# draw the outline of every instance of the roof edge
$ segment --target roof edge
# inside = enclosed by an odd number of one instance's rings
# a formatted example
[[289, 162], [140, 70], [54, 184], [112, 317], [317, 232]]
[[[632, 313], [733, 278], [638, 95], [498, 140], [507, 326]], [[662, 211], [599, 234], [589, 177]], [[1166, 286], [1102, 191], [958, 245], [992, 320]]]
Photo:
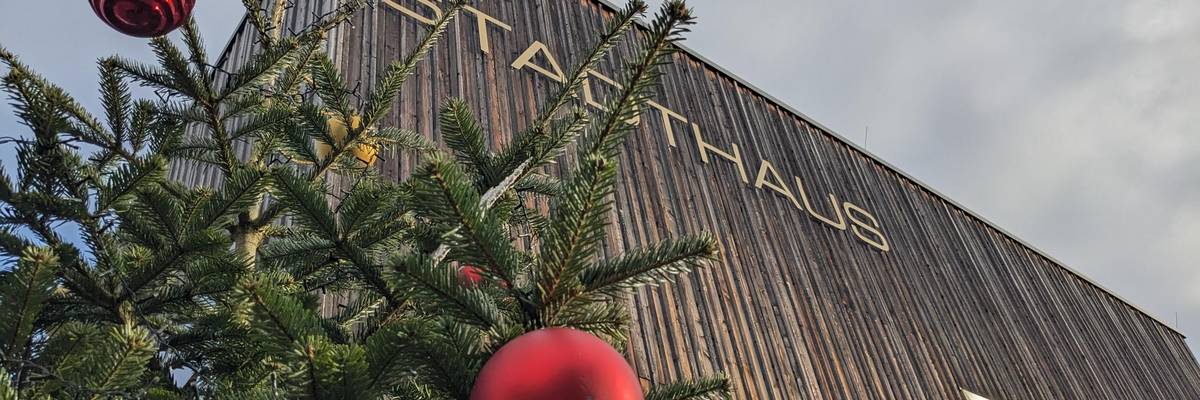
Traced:
[[241, 34], [245, 29], [249, 16], [248, 14], [244, 13], [242, 19], [236, 26], [234, 31], [232, 32], [217, 61], [214, 65], [223, 67], [233, 49], [234, 45]]

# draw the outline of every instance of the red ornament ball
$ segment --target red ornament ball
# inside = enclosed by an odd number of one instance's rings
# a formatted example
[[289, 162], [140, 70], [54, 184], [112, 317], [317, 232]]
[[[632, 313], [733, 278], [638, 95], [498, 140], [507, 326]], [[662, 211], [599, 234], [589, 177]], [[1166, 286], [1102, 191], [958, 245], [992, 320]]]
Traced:
[[469, 265], [465, 265], [458, 270], [458, 280], [461, 285], [470, 288], [476, 288], [483, 283], [484, 279], [483, 271], [477, 267]]
[[122, 33], [136, 37], [155, 37], [164, 35], [183, 25], [189, 18], [196, 0], [89, 0], [94, 12], [109, 26]]
[[506, 344], [487, 362], [478, 377], [471, 393], [471, 400], [643, 400], [643, 393], [638, 378], [623, 356], [604, 341], [588, 333], [568, 328], [550, 328], [527, 333]]

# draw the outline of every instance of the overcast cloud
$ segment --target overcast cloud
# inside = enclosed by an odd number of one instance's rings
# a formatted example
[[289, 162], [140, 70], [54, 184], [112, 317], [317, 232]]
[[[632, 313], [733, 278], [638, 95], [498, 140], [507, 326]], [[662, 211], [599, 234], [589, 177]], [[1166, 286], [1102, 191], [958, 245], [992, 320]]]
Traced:
[[[1189, 0], [1010, 0], [1006, 1], [918, 0], [761, 0], [755, 1], [691, 0], [701, 19], [688, 45], [803, 112], [873, 152], [1155, 314], [1189, 334], [1200, 333], [1200, 271], [1193, 265], [1200, 256], [1200, 141], [1194, 136], [1200, 117], [1200, 2]], [[95, 109], [95, 58], [115, 53], [148, 58], [144, 41], [121, 36], [103, 26], [82, 1], [0, 1], [0, 42]], [[200, 0], [196, 12], [206, 31], [212, 53], [216, 55], [241, 15], [237, 0]], [[0, 135], [23, 133], [6, 105], [0, 109]]]
[[1200, 119], [1200, 2], [1183, 0], [1135, 0], [888, 1], [884, 0], [754, 1], [691, 0], [701, 20], [687, 45], [859, 144], [871, 151], [1168, 322], [1193, 335], [1200, 331], [1200, 274], [1194, 263], [1200, 256], [1200, 142], [1195, 135]]

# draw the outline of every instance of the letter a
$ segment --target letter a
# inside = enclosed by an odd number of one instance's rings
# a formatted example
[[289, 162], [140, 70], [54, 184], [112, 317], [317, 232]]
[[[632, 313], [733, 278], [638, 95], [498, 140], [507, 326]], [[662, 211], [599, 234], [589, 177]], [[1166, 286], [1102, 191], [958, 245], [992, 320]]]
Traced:
[[[754, 186], [759, 189], [766, 187], [771, 189], [789, 199], [796, 208], [800, 209], [801, 207], [797, 200], [791, 191], [782, 180], [772, 164], [768, 160], [763, 160]], [[768, 180], [768, 175], [773, 178]]]
[[[558, 63], [545, 44], [539, 41], [535, 41], [522, 55], [517, 58], [512, 65], [513, 68], [519, 70], [527, 67], [548, 77], [560, 83], [564, 83], [566, 78]], [[532, 62], [533, 58], [540, 53], [543, 54], [551, 69], [549, 70]]]

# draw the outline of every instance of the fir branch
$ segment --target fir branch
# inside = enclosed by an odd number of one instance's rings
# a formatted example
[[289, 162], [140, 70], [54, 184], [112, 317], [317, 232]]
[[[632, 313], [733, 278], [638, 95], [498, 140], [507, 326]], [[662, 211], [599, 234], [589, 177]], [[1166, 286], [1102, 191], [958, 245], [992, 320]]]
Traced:
[[367, 388], [373, 395], [378, 396], [386, 393], [400, 384], [410, 374], [413, 367], [421, 363], [418, 357], [420, 343], [429, 340], [423, 336], [432, 329], [425, 321], [415, 318], [414, 320], [390, 324], [368, 337], [364, 345], [367, 355], [367, 361], [370, 366], [368, 375]]
[[339, 231], [342, 237], [349, 237], [351, 233], [365, 225], [372, 223], [379, 214], [380, 209], [391, 203], [390, 193], [384, 189], [384, 184], [378, 178], [366, 177], [356, 181], [347, 191], [347, 195], [338, 205], [335, 211], [339, 217]]
[[58, 378], [68, 382], [80, 382], [93, 366], [89, 362], [92, 355], [91, 351], [99, 347], [101, 342], [106, 338], [104, 327], [94, 323], [79, 321], [68, 321], [56, 326], [50, 327], [46, 330], [48, 338], [39, 360], [49, 365], [54, 365]]
[[570, 117], [558, 118], [559, 111], [572, 99], [587, 80], [589, 74], [612, 49], [619, 44], [626, 34], [635, 24], [637, 17], [644, 14], [647, 8], [646, 3], [640, 0], [632, 0], [615, 17], [591, 51], [574, 69], [560, 90], [538, 115], [537, 120], [526, 130], [517, 135], [512, 146], [501, 153], [498, 164], [502, 176], [506, 176], [520, 164], [533, 160], [530, 170], [538, 168], [552, 161], [575, 136], [582, 132], [588, 121], [586, 113], [576, 109]]
[[451, 99], [439, 114], [440, 130], [445, 142], [459, 161], [474, 169], [483, 173], [492, 172], [492, 155], [487, 148], [483, 132], [477, 123], [475, 117], [464, 100], [460, 99]]
[[422, 135], [412, 130], [392, 127], [385, 127], [374, 131], [372, 136], [380, 140], [381, 142], [395, 146], [401, 150], [414, 150], [421, 153], [431, 153], [438, 150], [437, 145], [433, 143]]
[[[331, 110], [336, 113], [339, 120], [347, 122], [352, 119], [353, 113], [348, 98], [348, 91], [344, 79], [337, 66], [325, 52], [318, 52], [310, 65], [310, 73], [313, 79], [314, 88], [324, 108]], [[324, 125], [320, 125], [319, 129], [324, 129]]]
[[302, 42], [298, 39], [290, 39], [283, 46], [270, 48], [254, 55], [252, 59], [241, 67], [234, 73], [215, 100], [219, 102], [231, 97], [248, 94], [254, 90], [259, 89], [269, 82], [273, 81], [284, 72], [312, 47], [309, 43]]
[[128, 120], [132, 107], [131, 94], [119, 71], [116, 66], [109, 62], [100, 61], [101, 102], [105, 110], [108, 124], [113, 134], [113, 142], [119, 145], [124, 139], [127, 133]]
[[176, 85], [172, 77], [165, 72], [154, 67], [147, 65], [128, 59], [114, 56], [103, 62], [110, 63], [125, 74], [139, 81], [141, 86], [173, 92], [178, 92]]
[[[298, 32], [288, 32], [293, 36], [303, 41], [318, 40], [325, 38], [331, 30], [337, 27], [351, 18], [356, 12], [367, 4], [367, 0], [341, 0], [334, 10], [320, 15], [313, 15], [315, 21], [309, 24]], [[276, 36], [282, 36], [280, 31]]]
[[717, 247], [715, 240], [709, 234], [663, 241], [645, 249], [629, 252], [615, 259], [603, 261], [592, 265], [582, 272], [580, 279], [588, 292], [612, 293], [616, 291], [630, 289], [646, 285], [654, 285], [667, 280], [674, 275], [681, 274], [702, 266], [716, 257]]
[[424, 38], [420, 41], [409, 55], [401, 61], [391, 63], [376, 82], [377, 87], [369, 94], [367, 102], [364, 106], [364, 125], [369, 127], [377, 124], [392, 107], [394, 101], [403, 84], [415, 71], [421, 61], [425, 60], [427, 56], [444, 33], [451, 22], [465, 6], [468, 0], [453, 0], [447, 8], [443, 10], [441, 18], [436, 21]]
[[548, 131], [531, 145], [530, 159], [532, 168], [540, 168], [550, 164], [563, 153], [567, 146], [571, 144], [588, 126], [591, 122], [591, 116], [585, 111], [581, 109], [573, 109], [571, 114], [563, 118], [553, 121]]
[[[45, 135], [56, 135], [60, 132], [66, 132], [85, 142], [107, 148], [112, 141], [112, 135], [89, 113], [61, 88], [49, 82], [20, 61], [14, 54], [0, 46], [0, 61], [9, 67], [10, 71], [4, 78], [3, 86], [14, 101], [13, 105], [22, 121], [36, 132]], [[78, 124], [70, 124], [64, 119], [65, 115], [75, 120]]]
[[380, 270], [381, 266], [373, 262], [366, 251], [345, 241], [340, 240], [335, 242], [338, 255], [350, 261], [358, 273], [360, 278], [368, 284], [370, 289], [383, 296], [388, 300], [390, 306], [397, 306], [403, 302], [393, 289], [384, 279]]
[[103, 343], [99, 351], [89, 363], [92, 367], [93, 373], [82, 382], [93, 392], [92, 399], [98, 399], [121, 393], [137, 385], [144, 371], [144, 366], [153, 356], [156, 345], [144, 328], [127, 324], [122, 326], [112, 328], [109, 333], [108, 340]]
[[274, 45], [274, 40], [269, 31], [275, 28], [269, 24], [263, 16], [263, 12], [260, 0], [242, 0], [244, 6], [247, 12], [246, 17], [255, 30], [258, 35], [259, 44], [264, 48], [268, 48]]
[[179, 246], [183, 243], [182, 239], [185, 234], [183, 230], [183, 218], [186, 214], [183, 204], [169, 193], [160, 187], [149, 185], [144, 185], [136, 188], [134, 192], [135, 198], [127, 205], [118, 210], [118, 214], [127, 220], [134, 220], [138, 219], [155, 224], [154, 232], [166, 238], [165, 242], [171, 245]]
[[[495, 168], [516, 182], [522, 182], [528, 176], [541, 168], [554, 162], [556, 158], [562, 154], [567, 146], [590, 124], [589, 114], [581, 109], [574, 109], [570, 115], [553, 120], [548, 129], [520, 135], [495, 158]], [[514, 174], [518, 169], [522, 171], [518, 174]]]
[[378, 314], [380, 310], [386, 308], [386, 299], [374, 293], [368, 292], [361, 292], [350, 303], [343, 306], [339, 306], [340, 310], [334, 318], [334, 320], [343, 330], [348, 331], [352, 330], [356, 325], [362, 324], [374, 316]]
[[305, 82], [305, 79], [309, 79], [307, 73], [310, 67], [310, 63], [319, 52], [319, 50], [324, 42], [320, 40], [311, 40], [302, 46], [294, 61], [283, 70], [276, 81], [276, 92], [285, 94], [296, 93], [300, 85]]
[[641, 52], [637, 58], [625, 68], [625, 77], [618, 95], [606, 104], [607, 116], [596, 129], [585, 134], [580, 140], [580, 154], [595, 154], [613, 155], [627, 133], [635, 127], [629, 122], [637, 117], [643, 104], [653, 94], [661, 74], [660, 67], [675, 51], [671, 44], [679, 40], [681, 35], [687, 31], [687, 26], [694, 24], [694, 17], [682, 0], [669, 0], [663, 4], [643, 42]]
[[611, 208], [611, 196], [617, 173], [615, 163], [595, 155], [581, 162], [552, 211], [547, 232], [542, 235], [543, 242], [538, 267], [535, 271], [543, 311], [553, 314], [553, 309], [572, 293], [578, 291], [574, 288], [579, 285], [579, 275], [587, 265], [587, 261], [592, 258], [605, 236], [608, 214]]
[[280, 167], [272, 170], [271, 174], [272, 178], [271, 185], [273, 194], [278, 197], [281, 204], [286, 204], [300, 223], [322, 235], [328, 240], [335, 241], [340, 238], [335, 218], [327, 202], [326, 191], [296, 174], [290, 168]]
[[475, 329], [459, 325], [442, 324], [432, 328], [431, 334], [415, 337], [419, 340], [415, 369], [421, 381], [431, 388], [450, 395], [442, 398], [468, 398], [473, 381], [484, 360], [480, 356], [480, 333]]
[[201, 36], [199, 28], [194, 18], [190, 18], [183, 27], [183, 38], [185, 45], [188, 49], [188, 59], [200, 72], [200, 77], [205, 80], [205, 87], [209, 84], [208, 80], [209, 74], [207, 73], [208, 61], [205, 45]]
[[134, 104], [129, 126], [128, 141], [131, 147], [131, 154], [135, 155], [141, 152], [146, 145], [148, 140], [151, 136], [152, 125], [155, 121], [155, 108], [153, 104], [147, 100], [138, 100]]
[[[300, 123], [292, 120], [283, 121], [282, 135], [278, 136], [279, 151], [294, 162], [312, 164], [320, 161], [319, 155], [313, 145], [314, 138], [309, 135], [309, 131], [316, 128], [312, 127], [313, 122]], [[302, 118], [308, 118], [309, 114], [320, 114], [313, 107], [302, 106], [299, 111]], [[313, 173], [310, 177], [316, 177], [320, 175]]]
[[211, 137], [191, 137], [167, 150], [162, 152], [172, 158], [186, 159], [223, 168], [225, 162], [219, 157], [220, 147]]
[[145, 265], [133, 271], [123, 288], [125, 292], [120, 294], [117, 300], [126, 300], [133, 299], [140, 291], [161, 278], [169, 271], [180, 263], [189, 258], [221, 250], [227, 250], [231, 244], [227, 237], [219, 235], [211, 231], [194, 232], [181, 244], [171, 245], [156, 252], [151, 260]]
[[[478, 195], [474, 186], [467, 181], [458, 165], [439, 157], [427, 164], [429, 180], [432, 184], [423, 198], [427, 205], [446, 214], [455, 228], [446, 233], [446, 237], [452, 238], [460, 234], [466, 240], [454, 243], [470, 249], [472, 254], [479, 255], [475, 263], [485, 268], [486, 272], [494, 274], [508, 281], [512, 281], [518, 264], [516, 252], [507, 236], [487, 213], [504, 192], [509, 191], [516, 182], [507, 181], [493, 188], [482, 197]], [[434, 263], [439, 263], [452, 248], [444, 243], [433, 255]]]
[[[644, 1], [636, 0], [630, 2], [626, 8], [619, 12], [593, 49], [575, 68], [563, 87], [539, 115], [538, 120], [526, 131], [518, 135], [513, 146], [507, 149], [499, 156], [498, 165], [501, 172], [496, 175], [511, 178], [515, 177], [514, 182], [522, 182], [527, 174], [552, 161], [573, 138], [584, 129], [588, 121], [586, 114], [578, 110], [568, 117], [560, 119], [556, 118], [559, 110], [571, 99], [586, 80], [589, 73], [612, 48], [617, 45], [625, 34], [634, 24], [636, 17], [644, 13], [646, 6]], [[513, 173], [520, 168], [525, 170], [520, 173]]]
[[563, 182], [555, 178], [545, 175], [535, 174], [527, 177], [517, 184], [515, 189], [520, 192], [528, 192], [551, 196], [555, 196], [559, 195], [565, 190]]
[[583, 297], [574, 302], [568, 303], [562, 307], [562, 311], [554, 315], [547, 325], [568, 327], [591, 333], [605, 339], [615, 347], [620, 348], [627, 342], [629, 333], [628, 328], [631, 318], [624, 302], [616, 301], [610, 298]]
[[410, 291], [410, 295], [416, 300], [415, 304], [425, 310], [456, 319], [468, 324], [475, 325], [485, 330], [504, 323], [503, 317], [495, 303], [485, 292], [477, 288], [464, 287], [458, 280], [457, 271], [443, 264], [433, 264], [430, 259], [418, 256], [395, 260], [393, 271], [396, 275], [395, 282], [401, 287]]
[[208, 124], [209, 120], [209, 116], [203, 107], [194, 102], [167, 102], [153, 111], [178, 120], [190, 123]]
[[164, 74], [169, 80], [172, 90], [202, 104], [210, 104], [214, 103], [210, 97], [209, 87], [202, 82], [200, 77], [191, 69], [187, 60], [180, 49], [176, 46], [166, 37], [161, 36], [151, 39], [150, 45], [158, 60]]
[[617, 45], [630, 29], [634, 26], [638, 16], [643, 15], [648, 7], [643, 0], [633, 0], [628, 3], [626, 7], [617, 13], [610, 24], [589, 53], [576, 66], [561, 89], [543, 109], [538, 118], [531, 128], [534, 131], [544, 131], [557, 113], [563, 107], [573, 98], [587, 80], [588, 75], [610, 50]]
[[318, 254], [325, 254], [335, 249], [337, 245], [327, 239], [310, 234], [304, 233], [285, 238], [272, 240], [260, 250], [259, 255], [264, 262], [280, 262], [295, 261], [306, 258], [310, 258]]
[[292, 111], [286, 107], [280, 106], [274, 106], [260, 113], [256, 113], [240, 123], [237, 127], [230, 132], [229, 137], [230, 140], [242, 140], [248, 137], [262, 135], [263, 131], [276, 127], [292, 118]]
[[338, 345], [329, 364], [333, 367], [328, 369], [335, 373], [323, 378], [330, 383], [330, 398], [341, 399], [366, 398], [368, 367], [365, 350], [361, 346], [343, 345]]
[[0, 321], [0, 355], [7, 359], [17, 358], [26, 353], [25, 346], [33, 330], [35, 321], [55, 286], [54, 280], [59, 261], [53, 253], [44, 249], [30, 247], [24, 251], [15, 270], [0, 275], [0, 303], [5, 311]]
[[157, 157], [146, 159], [135, 159], [128, 163], [121, 165], [118, 169], [98, 190], [97, 213], [103, 213], [115, 204], [133, 195], [137, 190], [163, 178], [166, 171], [166, 160]]
[[12, 227], [8, 226], [0, 226], [0, 254], [6, 257], [21, 257], [24, 250], [29, 247], [34, 244], [25, 238], [14, 233]]
[[0, 400], [17, 400], [21, 397], [19, 391], [11, 385], [11, 380], [10, 375], [6, 369], [0, 366]]
[[655, 385], [646, 396], [646, 400], [722, 400], [731, 399], [731, 385], [727, 378], [720, 376], [694, 381], [687, 381], [664, 385]]
[[294, 387], [293, 396], [314, 399], [354, 399], [363, 398], [367, 387], [366, 378], [368, 367], [363, 347], [334, 344], [322, 337], [305, 337], [299, 347], [300, 356], [306, 361], [305, 369], [302, 374], [296, 374], [301, 380]]
[[260, 170], [249, 168], [241, 168], [236, 170], [224, 180], [223, 186], [219, 192], [200, 201], [194, 212], [189, 214], [187, 225], [189, 231], [199, 231], [215, 226], [229, 227], [234, 222], [227, 220], [250, 207], [257, 206], [258, 199], [264, 194], [262, 189], [267, 177], [266, 173]]
[[[260, 112], [269, 109], [274, 106], [266, 95], [260, 91], [251, 91], [251, 92], [230, 96], [225, 98], [222, 103], [222, 107], [221, 122], [234, 122], [234, 120], [256, 112]], [[195, 122], [206, 123], [203, 119]], [[208, 118], [207, 114], [204, 118]]]
[[406, 241], [410, 238], [415, 221], [412, 211], [398, 205], [385, 211], [371, 223], [356, 228], [353, 232], [349, 232], [348, 240], [356, 246], [369, 250], [390, 240], [395, 239]]
[[321, 335], [323, 331], [319, 316], [307, 308], [299, 301], [267, 281], [251, 279], [239, 285], [239, 291], [244, 295], [249, 306], [250, 315], [242, 316], [242, 323], [262, 333], [266, 344], [271, 345], [270, 349], [277, 353], [283, 352], [307, 337]]

